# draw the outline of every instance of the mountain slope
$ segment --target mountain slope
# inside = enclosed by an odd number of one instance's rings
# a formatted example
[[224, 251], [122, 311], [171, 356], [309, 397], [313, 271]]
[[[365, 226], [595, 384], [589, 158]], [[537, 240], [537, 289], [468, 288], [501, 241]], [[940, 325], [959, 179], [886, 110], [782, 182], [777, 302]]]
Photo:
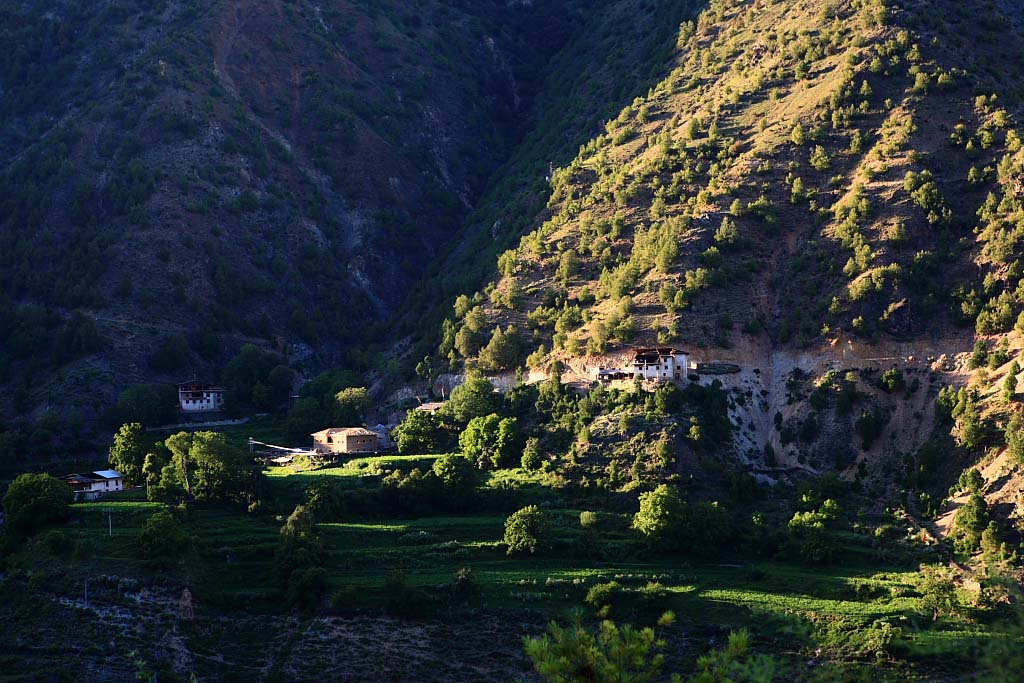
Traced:
[[[922, 492], [922, 510], [934, 511], [951, 481], [987, 447], [1003, 445], [1003, 427], [1016, 408], [1002, 399], [999, 387], [1015, 353], [998, 357], [992, 377], [971, 368], [968, 357], [976, 340], [993, 352], [1003, 334], [1015, 340], [1024, 301], [1020, 288], [1024, 154], [1017, 128], [1023, 82], [1014, 68], [1022, 42], [1020, 9], [1008, 3], [907, 2], [714, 2], [695, 23], [681, 26], [675, 55], [660, 81], [616, 116], [553, 176], [541, 207], [515, 246], [501, 255], [486, 287], [459, 295], [440, 331], [440, 344], [425, 374], [476, 368], [505, 378], [524, 362], [539, 379], [558, 361], [572, 381], [590, 382], [597, 366], [622, 367], [637, 345], [672, 344], [688, 348], [696, 359], [738, 362], [741, 374], [720, 378], [730, 396], [734, 457], [749, 470], [775, 480], [797, 470], [815, 474], [831, 471], [868, 481], [879, 499], [901, 487]], [[942, 387], [969, 385], [982, 390], [976, 404], [969, 389], [951, 411]], [[986, 439], [961, 437], [972, 420], [983, 420]]]
[[[48, 403], [52, 410], [66, 404], [92, 415], [125, 384], [145, 379], [171, 379], [193, 372], [213, 374], [244, 340], [288, 351], [296, 363], [312, 355], [314, 368], [337, 362], [386, 316], [458, 227], [493, 171], [532, 122], [531, 102], [543, 79], [543, 67], [582, 23], [584, 3], [567, 0], [532, 2], [245, 2], [79, 3], [71, 0], [43, 8], [13, 1], [1, 5], [0, 43], [7, 47], [0, 62], [0, 305], [11, 324], [0, 333], [0, 383], [20, 388], [21, 400], [1, 406], [6, 416]], [[187, 356], [173, 368], [157, 369], [150, 361], [154, 350], [184, 338]], [[604, 3], [585, 3], [590, 12], [600, 12]]]
[[[554, 173], [547, 207], [535, 219], [536, 228], [499, 259], [500, 274], [474, 302], [466, 302], [440, 351], [454, 359], [475, 357], [496, 323], [515, 325], [531, 350], [541, 343], [565, 359], [588, 351], [597, 355], [622, 344], [684, 341], [688, 345], [727, 346], [732, 334], [765, 335], [769, 343], [807, 345], [838, 338], [906, 340], [953, 331], [955, 325], [977, 323], [979, 332], [1006, 331], [1007, 315], [997, 315], [999, 290], [1011, 284], [991, 257], [990, 230], [973, 237], [988, 190], [1019, 175], [1019, 141], [1008, 106], [1014, 106], [1020, 80], [1000, 69], [1002, 50], [973, 49], [967, 59], [962, 44], [976, 46], [992, 25], [965, 21], [973, 14], [1017, 26], [993, 4], [980, 12], [947, 3], [912, 2], [899, 9], [874, 2], [851, 3], [715, 3], [696, 27], [684, 27], [675, 68], [669, 76], [627, 108], [569, 164]], [[922, 24], [935, 15], [949, 18], [931, 27]], [[1006, 40], [1021, 40], [1015, 29]], [[952, 33], [958, 23], [967, 35]]]

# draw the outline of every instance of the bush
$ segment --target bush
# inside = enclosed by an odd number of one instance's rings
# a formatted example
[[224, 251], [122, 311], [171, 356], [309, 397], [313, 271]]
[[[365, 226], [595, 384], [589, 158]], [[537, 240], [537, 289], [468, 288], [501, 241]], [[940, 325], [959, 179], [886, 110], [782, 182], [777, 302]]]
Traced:
[[474, 598], [480, 593], [480, 587], [471, 569], [463, 567], [457, 570], [451, 584], [451, 596], [453, 601], [460, 602], [464, 602]]
[[188, 367], [190, 352], [187, 340], [179, 334], [166, 337], [159, 347], [150, 358], [149, 365], [154, 371], [162, 373], [171, 373], [184, 370]]
[[663, 483], [654, 490], [640, 495], [640, 509], [634, 516], [632, 526], [650, 541], [664, 548], [674, 549], [679, 543], [678, 533], [681, 524], [683, 504], [675, 489]]
[[582, 511], [579, 516], [580, 526], [587, 529], [595, 528], [599, 522], [599, 513], [592, 511]]
[[517, 511], [507, 518], [505, 525], [504, 542], [507, 547], [507, 554], [524, 553], [533, 554], [546, 547], [549, 533], [547, 518], [544, 512], [535, 505], [530, 505]]
[[609, 606], [616, 595], [622, 592], [622, 586], [615, 580], [610, 582], [596, 584], [589, 589], [584, 600], [586, 604], [597, 609]]
[[173, 515], [168, 511], [164, 510], [156, 513], [147, 519], [137, 539], [143, 556], [150, 559], [174, 557], [186, 551], [191, 546], [191, 540], [179, 526]]
[[168, 385], [140, 384], [126, 388], [119, 396], [110, 414], [111, 422], [118, 424], [138, 422], [145, 426], [159, 426], [173, 423], [177, 417], [178, 398], [176, 388]]
[[27, 535], [48, 524], [65, 520], [69, 515], [69, 507], [75, 497], [72, 490], [62, 481], [47, 474], [21, 474], [11, 483], [2, 501], [3, 508], [7, 516], [7, 525], [13, 532]]
[[521, 459], [521, 467], [526, 470], [533, 471], [540, 469], [542, 462], [542, 458], [539, 446], [539, 439], [532, 437], [527, 439]]

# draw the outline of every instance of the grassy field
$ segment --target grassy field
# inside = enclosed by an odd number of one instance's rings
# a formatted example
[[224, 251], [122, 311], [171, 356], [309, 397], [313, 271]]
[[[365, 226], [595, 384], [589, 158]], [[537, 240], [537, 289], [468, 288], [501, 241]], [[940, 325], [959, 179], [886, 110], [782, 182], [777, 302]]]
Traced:
[[[596, 584], [616, 582], [607, 616], [623, 622], [651, 624], [667, 609], [678, 615], [673, 637], [685, 640], [670, 659], [684, 667], [700, 643], [722, 638], [729, 630], [748, 626], [756, 635], [758, 646], [795, 663], [812, 656], [839, 658], [848, 667], [878, 661], [899, 681], [940, 661], [945, 668], [970, 665], [969, 655], [991, 638], [991, 628], [968, 615], [933, 623], [917, 592], [916, 565], [881, 563], [870, 554], [869, 543], [850, 533], [840, 563], [814, 567], [725, 551], [714, 561], [666, 557], [648, 558], [621, 515], [608, 514], [600, 529], [601, 544], [594, 543], [597, 531], [580, 526], [578, 509], [548, 507], [555, 538], [554, 549], [535, 556], [508, 556], [502, 543], [505, 514], [368, 519], [319, 524], [324, 545], [329, 549], [327, 612], [355, 619], [367, 614], [390, 615], [404, 625], [452, 623], [467, 629], [492, 618], [521, 625], [493, 627], [492, 638], [505, 643], [497, 658], [517, 652], [519, 636], [540, 630], [547, 619], [570, 620], [578, 609], [591, 616], [595, 609], [584, 600]], [[86, 578], [116, 577], [117, 593], [94, 588], [93, 604], [107, 604], [109, 609], [136, 610], [122, 585], [156, 584], [174, 592], [188, 586], [201, 613], [239, 615], [237, 641], [256, 639], [264, 649], [281, 646], [273, 628], [287, 628], [301, 650], [314, 621], [287, 614], [272, 563], [283, 515], [250, 515], [228, 507], [194, 506], [182, 516], [183, 527], [195, 540], [191, 551], [167, 565], [140, 560], [136, 538], [146, 519], [163, 506], [145, 501], [140, 492], [129, 492], [99, 502], [75, 504], [69, 523], [36, 536], [10, 562], [9, 575], [65, 605], [82, 597]], [[359, 459], [338, 467], [304, 473], [276, 467], [267, 472], [275, 496], [293, 504], [313, 477], [334, 477], [348, 486], [375, 486], [382, 472], [393, 467], [428, 467], [436, 456], [378, 456]], [[452, 582], [457, 570], [470, 567], [480, 592], [469, 602], [452, 600]], [[540, 476], [506, 471], [490, 480], [489, 486], [544, 487]], [[210, 617], [203, 626], [180, 635], [191, 649], [202, 648], [212, 629], [232, 629]], [[83, 634], [102, 628], [103, 615], [92, 617], [78, 609]], [[146, 628], [127, 637], [142, 651], [153, 647]], [[0, 582], [0, 593], [9, 594], [15, 581]], [[216, 670], [212, 663], [194, 662], [197, 669]], [[0, 650], [18, 645], [0, 637]], [[26, 661], [42, 654], [31, 648]]]

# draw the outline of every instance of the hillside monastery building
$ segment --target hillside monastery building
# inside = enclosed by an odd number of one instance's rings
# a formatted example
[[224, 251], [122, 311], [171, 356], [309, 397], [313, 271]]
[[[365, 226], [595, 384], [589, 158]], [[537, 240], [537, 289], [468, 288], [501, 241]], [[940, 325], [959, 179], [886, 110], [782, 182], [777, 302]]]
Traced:
[[644, 379], [681, 380], [686, 378], [688, 369], [688, 356], [686, 352], [669, 347], [636, 349], [632, 365], [634, 377]]
[[217, 412], [223, 410], [225, 393], [225, 387], [197, 381], [191, 381], [178, 384], [179, 409], [184, 413]]
[[605, 383], [634, 379], [668, 381], [682, 380], [687, 378], [689, 366], [688, 353], [669, 347], [656, 347], [652, 348], [640, 348], [635, 350], [630, 368], [598, 368], [597, 379]]

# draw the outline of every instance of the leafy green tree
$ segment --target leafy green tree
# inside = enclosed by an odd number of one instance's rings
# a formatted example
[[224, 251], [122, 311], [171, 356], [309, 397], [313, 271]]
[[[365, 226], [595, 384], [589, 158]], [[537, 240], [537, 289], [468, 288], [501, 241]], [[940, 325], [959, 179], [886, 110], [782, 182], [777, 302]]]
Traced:
[[661, 484], [654, 490], [641, 494], [639, 499], [640, 505], [639, 511], [634, 515], [632, 526], [651, 542], [663, 548], [672, 549], [678, 547], [680, 527], [683, 516], [683, 503], [675, 489], [666, 484]]
[[478, 357], [478, 365], [481, 370], [490, 372], [511, 369], [517, 365], [520, 358], [522, 346], [520, 338], [514, 327], [510, 325], [503, 331], [498, 325], [494, 330], [488, 343], [480, 351]]
[[486, 416], [497, 411], [500, 405], [501, 397], [495, 391], [494, 387], [487, 378], [475, 373], [470, 373], [464, 383], [453, 389], [450, 398], [445, 404], [444, 411], [456, 421], [462, 424], [468, 423], [472, 418]]
[[306, 507], [300, 505], [296, 507], [281, 528], [278, 545], [274, 555], [275, 569], [279, 581], [285, 589], [289, 603], [309, 608], [314, 607], [319, 601], [327, 587], [325, 565], [326, 555], [318, 535], [314, 517]]
[[[666, 680], [682, 683], [683, 679], [678, 673], [667, 678], [663, 672], [665, 660], [662, 651], [666, 644], [657, 637], [653, 628], [638, 628], [628, 625], [620, 627], [608, 620], [602, 621], [595, 632], [583, 626], [578, 616], [573, 625], [564, 628], [553, 621], [542, 636], [524, 638], [524, 648], [536, 671], [545, 683], [649, 683]], [[750, 635], [747, 630], [730, 633], [724, 648], [706, 653], [698, 658], [695, 674], [686, 679], [689, 683], [773, 683], [777, 664], [772, 657], [750, 655]], [[659, 626], [668, 626], [675, 618], [670, 611], [659, 620]]]
[[2, 500], [3, 508], [6, 514], [8, 527], [15, 533], [27, 535], [48, 524], [65, 520], [69, 515], [69, 507], [74, 498], [73, 492], [66, 483], [47, 474], [21, 474], [9, 486]]
[[533, 471], [539, 469], [542, 463], [542, 458], [539, 445], [539, 440], [535, 437], [531, 437], [527, 439], [521, 458], [521, 467], [526, 470]]
[[504, 542], [507, 547], [507, 554], [526, 553], [533, 554], [547, 546], [549, 527], [545, 513], [535, 505], [530, 505], [515, 512], [507, 518], [505, 523]]
[[968, 500], [956, 513], [954, 517], [953, 528], [956, 546], [959, 551], [972, 553], [979, 548], [982, 534], [988, 525], [989, 519], [988, 509], [984, 496], [977, 491], [970, 494]]
[[335, 423], [339, 425], [358, 425], [363, 423], [366, 411], [370, 408], [371, 402], [366, 387], [349, 387], [335, 394], [334, 417]]
[[1003, 543], [1003, 534], [998, 523], [994, 520], [990, 520], [981, 536], [980, 547], [984, 558], [988, 560], [1002, 560], [1006, 547]]
[[287, 400], [290, 394], [294, 373], [288, 369], [284, 358], [277, 354], [263, 351], [253, 344], [245, 344], [234, 358], [223, 368], [222, 379], [228, 391], [226, 401], [229, 410], [236, 413], [241, 413], [253, 408], [264, 410], [273, 410]]
[[1009, 421], [1005, 429], [1005, 442], [1008, 448], [1008, 452], [1011, 459], [1018, 464], [1024, 464], [1024, 415], [1018, 412], [1013, 415]]
[[311, 434], [324, 427], [327, 420], [325, 412], [316, 398], [309, 396], [298, 399], [288, 412], [286, 419], [286, 429], [290, 438], [295, 439], [308, 439]]
[[253, 493], [256, 476], [245, 452], [229, 443], [223, 434], [204, 431], [194, 433], [180, 432], [168, 438], [165, 443], [172, 454], [171, 463], [176, 481], [182, 485], [185, 491], [199, 499], [238, 499], [247, 493]]
[[689, 683], [772, 683], [775, 679], [776, 662], [771, 656], [749, 656], [751, 636], [745, 628], [737, 632], [730, 632], [725, 648], [703, 654], [697, 660], [697, 671], [690, 679]]
[[1020, 645], [1024, 640], [1024, 610], [1021, 606], [1022, 602], [1020, 591], [1016, 589], [1011, 594], [1013, 598], [1011, 602], [1012, 617], [1004, 627], [1002, 637], [992, 637], [982, 653], [977, 679], [978, 683], [1018, 683], [1024, 670], [1024, 649]]
[[825, 171], [829, 169], [831, 161], [829, 156], [822, 145], [817, 145], [812, 151], [810, 158], [811, 165], [818, 171]]
[[177, 418], [177, 395], [175, 387], [163, 385], [142, 384], [129, 387], [122, 391], [110, 412], [110, 419], [115, 424], [120, 424], [138, 422], [145, 426], [159, 426], [173, 423]]
[[512, 458], [518, 439], [515, 418], [501, 418], [494, 413], [484, 417], [474, 417], [460, 435], [459, 442], [463, 454], [475, 461], [480, 468], [505, 466]]
[[13, 463], [18, 457], [23, 447], [23, 440], [18, 431], [12, 430], [0, 432], [0, 465]]
[[130, 483], [140, 483], [143, 479], [143, 469], [149, 448], [144, 437], [144, 431], [141, 423], [136, 422], [122, 425], [114, 437], [114, 442], [109, 451], [108, 458], [110, 465], [124, 476], [126, 481]]
[[549, 624], [547, 633], [537, 637], [524, 637], [524, 649], [540, 677], [549, 683], [651, 683], [661, 680], [665, 657], [660, 651], [663, 645], [656, 637], [653, 628], [637, 628], [627, 625], [620, 628], [610, 621], [603, 621], [596, 633], [587, 628], [578, 619], [574, 625], [563, 628], [553, 621]]
[[437, 453], [448, 449], [451, 440], [438, 417], [426, 411], [412, 410], [407, 413], [403, 422], [394, 429], [392, 435], [396, 442], [400, 453]]
[[174, 557], [187, 551], [191, 544], [191, 539], [181, 528], [171, 512], [164, 510], [154, 514], [147, 519], [137, 539], [143, 556], [150, 559]]
[[179, 333], [165, 338], [149, 360], [150, 367], [157, 372], [166, 373], [178, 372], [186, 369], [189, 364], [190, 349], [187, 340]]
[[920, 604], [923, 609], [931, 613], [933, 622], [941, 616], [951, 616], [960, 612], [961, 605], [957, 592], [957, 588], [954, 570], [947, 566], [935, 565], [921, 565], [919, 573], [918, 590], [921, 594]]
[[793, 144], [801, 146], [805, 144], [807, 139], [805, 131], [802, 125], [798, 122], [793, 127], [790, 138]]
[[838, 517], [839, 508], [834, 500], [826, 499], [817, 510], [799, 511], [794, 514], [788, 525], [788, 529], [791, 542], [802, 559], [809, 562], [820, 563], [832, 561], [837, 549], [837, 543], [832, 528]]
[[895, 368], [890, 368], [881, 375], [879, 382], [880, 386], [887, 392], [902, 390], [906, 387], [906, 382], [902, 372]]
[[342, 488], [337, 482], [335, 477], [325, 476], [318, 476], [306, 489], [306, 497], [305, 508], [317, 519], [325, 521], [340, 521], [345, 511], [345, 501]]
[[1003, 399], [1008, 403], [1013, 402], [1018, 382], [1017, 376], [1020, 371], [1020, 367], [1017, 361], [1014, 361], [1006, 378], [1003, 384]]
[[436, 459], [432, 467], [432, 471], [439, 481], [445, 488], [445, 495], [454, 501], [461, 504], [473, 496], [478, 476], [472, 462], [466, 457], [455, 454], [448, 454]]
[[163, 469], [168, 463], [161, 452], [154, 450], [153, 452], [149, 452], [145, 457], [142, 469], [142, 475], [148, 487], [158, 483]]

